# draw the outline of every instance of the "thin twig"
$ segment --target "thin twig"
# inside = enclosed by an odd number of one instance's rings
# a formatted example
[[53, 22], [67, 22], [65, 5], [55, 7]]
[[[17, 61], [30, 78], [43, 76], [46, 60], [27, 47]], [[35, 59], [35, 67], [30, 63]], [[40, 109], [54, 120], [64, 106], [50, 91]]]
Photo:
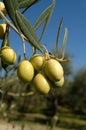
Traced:
[[23, 97], [33, 95], [34, 93], [32, 90], [31, 92], [25, 93], [20, 93], [22, 94], [10, 92], [6, 93], [11, 96], [17, 97], [22, 96]]
[[70, 60], [70, 58], [62, 59], [64, 58], [57, 58], [55, 55], [49, 54], [49, 57], [55, 59], [60, 62], [69, 62]]
[[22, 42], [24, 55], [24, 59], [26, 59], [26, 50], [25, 41], [22, 37]]

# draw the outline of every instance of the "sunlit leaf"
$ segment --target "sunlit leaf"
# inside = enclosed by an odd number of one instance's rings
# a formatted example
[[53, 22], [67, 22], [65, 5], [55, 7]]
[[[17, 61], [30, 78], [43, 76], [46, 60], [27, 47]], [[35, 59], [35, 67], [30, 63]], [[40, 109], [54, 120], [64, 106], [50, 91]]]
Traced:
[[42, 45], [41, 45], [37, 36], [35, 32], [35, 31], [32, 26], [26, 18], [18, 11], [16, 11], [16, 18], [21, 31], [26, 37], [31, 45], [33, 46], [42, 52], [43, 52], [42, 47]]
[[15, 13], [18, 8], [19, 8], [18, 1], [19, 0], [3, 0], [4, 3], [8, 14], [11, 19], [18, 29], [17, 21], [16, 23]]
[[67, 41], [68, 35], [68, 30], [69, 29], [65, 28], [64, 36], [62, 46], [62, 58], [64, 58], [65, 50]]
[[57, 34], [56, 43], [56, 54], [58, 54], [58, 43], [59, 39], [62, 26], [63, 20], [63, 16], [62, 18], [59, 25]]
[[45, 22], [44, 27], [42, 31], [42, 33], [40, 37], [40, 41], [46, 29], [50, 19], [53, 9], [55, 5], [55, 1], [53, 1], [51, 5], [46, 9], [44, 11], [37, 20], [34, 26], [34, 29], [37, 30], [41, 25], [45, 20]]

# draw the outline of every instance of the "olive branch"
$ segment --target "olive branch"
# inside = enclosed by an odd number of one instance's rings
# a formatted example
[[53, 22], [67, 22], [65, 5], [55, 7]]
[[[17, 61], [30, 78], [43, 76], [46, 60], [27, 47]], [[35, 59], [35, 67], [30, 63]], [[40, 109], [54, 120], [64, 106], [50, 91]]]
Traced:
[[[46, 53], [46, 51], [44, 47], [44, 45], [40, 44], [40, 42], [35, 32], [40, 26], [45, 20], [45, 22], [44, 27], [42, 33], [40, 37], [40, 41], [43, 36], [49, 22], [49, 20], [51, 16], [56, 1], [54, 0], [52, 0], [52, 4], [47, 8], [42, 13], [37, 20], [34, 26], [32, 28], [32, 26], [28, 20], [23, 16], [23, 14], [18, 11], [18, 7], [19, 8], [25, 7], [25, 11], [24, 9], [23, 13], [31, 6], [37, 2], [35, 1], [34, 3], [34, 1], [30, 3], [27, 4], [29, 4], [26, 8], [27, 3], [25, 2], [19, 1], [20, 3], [20, 6], [18, 2], [18, 1], [15, 1], [14, 3], [14, 0], [13, 1], [9, 0], [4, 0], [4, 3], [6, 7], [8, 14], [10, 17], [12, 21], [12, 22], [7, 19], [1, 11], [0, 10], [0, 15], [5, 22], [21, 37], [23, 45], [24, 57], [26, 60], [26, 52], [25, 41], [29, 42], [31, 45], [33, 49], [33, 55], [36, 51], [36, 49], [40, 50], [42, 53]], [[69, 59], [64, 59], [64, 55], [66, 44], [68, 32], [66, 27], [66, 31], [64, 35], [62, 47], [62, 58], [59, 58], [53, 54], [54, 55], [52, 55], [48, 53], [49, 57], [53, 58], [61, 62], [67, 62], [71, 59], [67, 58]], [[60, 34], [62, 23], [63, 19], [62, 19], [59, 26], [57, 35], [56, 48], [56, 55], [58, 52], [58, 42]], [[11, 6], [13, 6], [13, 10], [12, 8]], [[13, 12], [13, 14], [11, 13], [9, 12]], [[14, 26], [13, 24], [14, 22]]]

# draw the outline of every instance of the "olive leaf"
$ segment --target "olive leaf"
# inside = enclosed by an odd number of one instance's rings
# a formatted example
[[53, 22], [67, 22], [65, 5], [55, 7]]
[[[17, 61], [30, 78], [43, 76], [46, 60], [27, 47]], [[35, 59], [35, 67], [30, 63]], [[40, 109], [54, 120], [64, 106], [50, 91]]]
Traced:
[[69, 29], [65, 28], [64, 36], [62, 46], [62, 58], [64, 58], [65, 50], [66, 45], [68, 36], [68, 30]]
[[28, 7], [28, 8], [39, 1], [41, 0], [18, 0], [19, 6], [19, 8], [23, 8]]
[[43, 29], [41, 34], [40, 39], [41, 40], [45, 32], [49, 22], [51, 15], [52, 14], [49, 14], [46, 19], [45, 22]]
[[18, 11], [16, 11], [16, 16], [17, 22], [20, 28], [21, 32], [25, 35], [28, 40], [30, 44], [42, 52], [43, 52], [42, 47], [43, 49], [42, 45], [41, 45], [39, 40], [36, 34], [34, 29], [28, 20]]
[[59, 39], [62, 26], [63, 20], [63, 16], [62, 18], [59, 25], [57, 34], [56, 43], [56, 54], [58, 54], [58, 43]]
[[37, 20], [34, 26], [34, 29], [37, 30], [45, 20], [47, 16], [51, 13], [53, 8], [55, 4], [55, 3], [56, 2], [52, 3], [49, 7], [45, 9]]
[[16, 9], [17, 11], [19, 9], [18, 0], [3, 0], [4, 3], [8, 14], [11, 19], [17, 28], [18, 28], [17, 22], [15, 16]]
[[[25, 4], [26, 6], [26, 7], [22, 12], [22, 14], [26, 12], [28, 9], [29, 8], [33, 5], [40, 1], [41, 0], [31, 0], [33, 1], [29, 1], [28, 4], [26, 0], [26, 3], [22, 3], [24, 2], [20, 3], [20, 8], [24, 8]], [[22, 4], [23, 4], [23, 5], [22, 6]]]
[[44, 27], [42, 33], [40, 37], [40, 41], [46, 29], [50, 19], [53, 9], [55, 5], [55, 1], [53, 1], [51, 5], [42, 12], [42, 13], [37, 20], [34, 26], [34, 29], [37, 30], [41, 25], [45, 20], [45, 22]]

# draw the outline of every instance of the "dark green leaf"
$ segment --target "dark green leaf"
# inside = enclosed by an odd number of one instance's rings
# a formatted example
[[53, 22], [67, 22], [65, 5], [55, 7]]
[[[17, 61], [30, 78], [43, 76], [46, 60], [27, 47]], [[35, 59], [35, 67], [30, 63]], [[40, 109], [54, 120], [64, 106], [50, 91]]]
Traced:
[[18, 11], [16, 11], [16, 18], [21, 31], [26, 37], [31, 45], [33, 46], [42, 52], [43, 52], [42, 47], [42, 45], [41, 45], [37, 36], [35, 32], [35, 31], [32, 26], [26, 18]]
[[44, 11], [37, 20], [34, 26], [34, 28], [35, 30], [39, 28], [44, 21], [45, 21], [44, 27], [40, 38], [41, 39], [46, 29], [50, 19], [53, 9], [55, 5], [55, 1], [53, 1], [53, 3], [46, 9]]
[[57, 34], [56, 43], [56, 54], [58, 54], [58, 43], [59, 39], [62, 26], [63, 20], [63, 16], [60, 22]]
[[62, 46], [62, 58], [64, 58], [65, 50], [67, 41], [68, 35], [68, 30], [69, 29], [65, 28], [64, 36]]
[[19, 6], [19, 8], [22, 8], [29, 7], [38, 2], [40, 0], [18, 0]]
[[18, 8], [19, 8], [18, 1], [19, 0], [3, 0], [4, 3], [8, 14], [11, 19], [18, 29], [17, 21], [16, 23], [15, 13]]

